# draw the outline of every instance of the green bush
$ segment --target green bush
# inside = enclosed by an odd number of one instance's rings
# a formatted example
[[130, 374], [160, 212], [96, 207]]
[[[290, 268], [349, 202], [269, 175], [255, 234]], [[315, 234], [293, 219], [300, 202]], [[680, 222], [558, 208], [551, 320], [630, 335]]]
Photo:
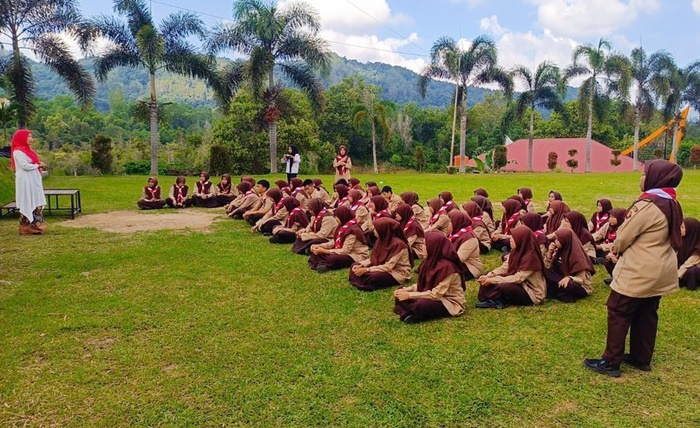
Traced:
[[[123, 170], [124, 174], [129, 175], [150, 175], [150, 160], [143, 160], [141, 161], [135, 161], [129, 162], [124, 165]], [[158, 175], [165, 175], [167, 172], [166, 166], [159, 163]]]

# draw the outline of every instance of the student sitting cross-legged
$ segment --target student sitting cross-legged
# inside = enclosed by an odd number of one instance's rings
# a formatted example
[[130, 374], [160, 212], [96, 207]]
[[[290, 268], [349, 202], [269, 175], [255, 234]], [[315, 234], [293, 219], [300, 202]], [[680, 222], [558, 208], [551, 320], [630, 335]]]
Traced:
[[296, 232], [308, 226], [309, 220], [305, 212], [301, 206], [299, 200], [291, 196], [283, 199], [283, 204], [288, 214], [282, 223], [272, 228], [272, 235], [269, 240], [269, 242], [278, 244], [293, 243], [296, 238]]
[[163, 208], [167, 202], [161, 198], [161, 189], [158, 185], [158, 180], [154, 177], [149, 177], [147, 185], [143, 189], [141, 199], [137, 202], [137, 206], [142, 210], [159, 209]]
[[555, 297], [562, 302], [571, 303], [592, 294], [591, 279], [595, 271], [591, 261], [578, 238], [571, 229], [563, 228], [555, 231], [555, 241], [551, 243], [545, 256], [545, 275], [547, 286], [547, 296], [551, 298]]
[[372, 291], [383, 288], [396, 286], [410, 279], [413, 265], [413, 258], [409, 249], [407, 240], [399, 223], [391, 218], [382, 217], [374, 221], [374, 229], [377, 239], [369, 259], [355, 264], [351, 268], [349, 282], [357, 288], [364, 291]]
[[449, 215], [452, 225], [452, 233], [449, 238], [458, 254], [459, 258], [467, 269], [465, 279], [470, 280], [479, 277], [484, 267], [480, 257], [480, 250], [479, 241], [471, 226], [471, 218], [465, 213], [454, 209]]
[[333, 240], [324, 244], [320, 244], [312, 245], [310, 249], [312, 253], [308, 261], [310, 268], [315, 270], [320, 273], [324, 273], [330, 270], [348, 268], [354, 264], [366, 260], [369, 256], [368, 246], [367, 246], [364, 233], [354, 217], [353, 213], [347, 206], [341, 206], [334, 211], [337, 227], [337, 229]]
[[423, 257], [425, 259], [421, 267], [417, 283], [409, 287], [400, 288], [394, 292], [395, 302], [394, 311], [404, 323], [411, 323], [452, 316], [463, 315], [465, 299], [464, 292], [466, 288], [464, 280], [466, 269], [462, 263], [449, 240], [443, 233], [435, 231], [425, 235], [426, 244]]
[[700, 284], [700, 222], [694, 218], [685, 218], [681, 227], [682, 243], [681, 247], [677, 254], [679, 285], [690, 290], [696, 290]]
[[192, 204], [192, 200], [188, 198], [188, 194], [189, 188], [186, 184], [186, 178], [183, 176], [178, 176], [174, 185], [170, 188], [169, 193], [169, 197], [165, 201], [167, 205], [171, 208], [184, 208], [188, 207]]
[[318, 198], [311, 198], [308, 203], [308, 207], [312, 217], [307, 227], [296, 232], [296, 239], [292, 248], [292, 251], [297, 254], [311, 254], [310, 249], [312, 245], [321, 244], [328, 242], [333, 239], [337, 226], [336, 220], [333, 215], [324, 205], [322, 199]]

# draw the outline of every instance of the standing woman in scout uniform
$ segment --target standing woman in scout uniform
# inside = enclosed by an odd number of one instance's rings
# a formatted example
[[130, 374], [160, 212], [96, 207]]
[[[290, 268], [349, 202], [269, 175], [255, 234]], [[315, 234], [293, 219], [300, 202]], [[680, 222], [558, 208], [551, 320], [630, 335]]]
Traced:
[[[607, 302], [608, 314], [607, 344], [601, 359], [584, 359], [584, 365], [591, 370], [614, 377], [620, 377], [620, 363], [624, 362], [644, 371], [650, 371], [657, 331], [659, 302], [661, 297], [678, 289], [677, 258], [675, 252], [682, 246], [681, 225], [683, 221], [682, 209], [676, 198], [676, 188], [681, 182], [683, 171], [679, 166], [664, 160], [655, 160], [645, 163], [640, 185], [643, 193], [628, 211], [626, 222], [620, 226], [612, 252], [619, 255], [619, 261], [614, 268], [610, 295]], [[625, 340], [630, 330], [630, 353], [625, 355]]]
[[341, 179], [350, 180], [351, 176], [350, 171], [352, 168], [352, 163], [350, 158], [347, 153], [347, 149], [345, 145], [339, 145], [337, 155], [335, 158], [333, 163], [333, 167], [335, 171], [334, 183]]

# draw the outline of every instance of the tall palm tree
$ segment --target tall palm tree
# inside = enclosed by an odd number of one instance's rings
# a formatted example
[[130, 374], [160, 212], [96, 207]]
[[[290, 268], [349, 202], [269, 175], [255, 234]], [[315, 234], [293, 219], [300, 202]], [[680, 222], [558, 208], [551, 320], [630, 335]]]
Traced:
[[10, 80], [5, 76], [0, 75], [0, 87], [3, 91], [2, 97], [0, 97], [0, 125], [2, 125], [3, 136], [2, 145], [9, 144], [7, 130], [8, 125], [15, 122], [17, 118], [17, 104], [11, 101], [12, 87]]
[[270, 151], [270, 173], [277, 173], [277, 120], [282, 113], [279, 107], [278, 98], [281, 93], [281, 87], [275, 83], [274, 72], [276, 67], [307, 95], [316, 111], [320, 111], [324, 103], [323, 88], [315, 73], [316, 69], [327, 72], [330, 62], [328, 43], [318, 36], [320, 29], [320, 18], [316, 10], [306, 3], [296, 2], [280, 8], [274, 3], [261, 0], [237, 0], [233, 7], [233, 22], [220, 24], [214, 28], [207, 42], [207, 49], [212, 54], [227, 50], [237, 51], [247, 56], [245, 62], [233, 65], [219, 77], [213, 87], [222, 103], [226, 106], [242, 80], [249, 81], [256, 99], [264, 99], [266, 103], [265, 119], [268, 124]]
[[418, 88], [421, 97], [425, 97], [428, 83], [434, 78], [441, 79], [456, 80], [459, 88], [457, 96], [460, 104], [460, 174], [465, 171], [466, 128], [467, 122], [467, 98], [469, 86], [488, 83], [497, 83], [502, 87], [509, 99], [511, 95], [513, 87], [512, 79], [508, 73], [497, 65], [497, 50], [495, 42], [487, 36], [482, 35], [474, 39], [466, 50], [461, 49], [453, 38], [441, 37], [434, 44], [431, 49], [431, 62], [423, 71], [419, 77]]
[[634, 143], [634, 163], [633, 170], [637, 170], [639, 136], [641, 121], [648, 121], [652, 116], [656, 106], [656, 102], [662, 94], [667, 91], [669, 73], [674, 65], [671, 55], [663, 51], [658, 51], [649, 56], [641, 46], [632, 50], [630, 57], [631, 71], [636, 93], [633, 106], [635, 114]]
[[353, 123], [356, 128], [360, 127], [362, 123], [369, 123], [371, 128], [372, 148], [374, 174], [378, 173], [378, 168], [376, 150], [376, 139], [378, 130], [382, 135], [382, 140], [385, 145], [390, 137], [390, 131], [387, 118], [387, 113], [386, 109], [382, 104], [377, 102], [375, 93], [372, 87], [365, 87], [362, 96], [362, 106], [356, 112], [353, 119]]
[[588, 76], [579, 88], [579, 108], [587, 113], [586, 150], [585, 172], [591, 172], [591, 143], [594, 109], [604, 96], [616, 95], [624, 99], [628, 97], [632, 77], [629, 62], [624, 55], [611, 52], [612, 46], [607, 40], [600, 38], [597, 48], [589, 44], [577, 46], [572, 55], [572, 64], [564, 71], [566, 82], [572, 78]]
[[88, 105], [95, 95], [95, 85], [90, 75], [73, 56], [69, 47], [59, 34], [65, 32], [71, 35], [79, 35], [81, 17], [75, 0], [0, 0], [0, 35], [10, 40], [6, 43], [11, 49], [11, 55], [0, 59], [0, 74], [8, 77], [12, 87], [11, 100], [17, 107], [17, 121], [20, 128], [24, 128], [34, 112], [35, 83], [29, 60], [23, 52], [31, 52], [48, 66], [62, 78], [81, 104]]
[[539, 107], [551, 110], [554, 109], [559, 110], [563, 109], [562, 96], [566, 89], [562, 80], [560, 70], [557, 66], [550, 62], [546, 61], [539, 64], [533, 76], [532, 71], [524, 66], [517, 66], [511, 73], [512, 76], [522, 81], [526, 86], [526, 90], [519, 95], [513, 108], [503, 119], [510, 120], [513, 116], [521, 118], [529, 111], [530, 121], [528, 149], [528, 171], [532, 171], [535, 108]]
[[[683, 69], [673, 64], [667, 75], [668, 83], [668, 93], [664, 101], [664, 107], [663, 112], [665, 119], [669, 120], [674, 117], [678, 118], [681, 111], [681, 103], [687, 103], [696, 110], [700, 110], [700, 61], [695, 61]], [[679, 121], [677, 120], [673, 129], [672, 158], [677, 162], [676, 143], [677, 135], [679, 128]]]
[[193, 36], [203, 38], [205, 34], [205, 25], [194, 13], [184, 12], [170, 14], [156, 26], [145, 0], [114, 0], [114, 11], [126, 18], [126, 22], [104, 15], [90, 20], [89, 29], [92, 37], [101, 36], [109, 40], [110, 44], [101, 55], [94, 60], [95, 73], [99, 81], [105, 81], [110, 71], [119, 66], [138, 68], [144, 67], [149, 73], [150, 98], [148, 102], [150, 129], [151, 157], [151, 174], [158, 174], [158, 150], [159, 144], [158, 113], [159, 109], [156, 91], [156, 72], [163, 70], [195, 78], [210, 79], [213, 73], [214, 63], [213, 59], [201, 54], [186, 39]]

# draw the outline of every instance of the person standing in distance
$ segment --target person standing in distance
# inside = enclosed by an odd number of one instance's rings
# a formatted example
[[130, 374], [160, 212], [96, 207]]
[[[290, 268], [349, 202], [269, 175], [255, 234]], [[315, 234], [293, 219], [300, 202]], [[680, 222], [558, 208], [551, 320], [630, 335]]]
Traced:
[[334, 183], [337, 183], [339, 179], [344, 179], [347, 181], [349, 181], [351, 177], [350, 171], [352, 168], [352, 163], [350, 158], [347, 153], [347, 149], [345, 145], [340, 145], [338, 148], [337, 155], [334, 159], [333, 165], [335, 172]]
[[47, 227], [43, 216], [43, 208], [46, 203], [43, 187], [42, 178], [43, 171], [46, 167], [31, 147], [33, 140], [32, 133], [25, 129], [20, 129], [14, 134], [11, 145], [11, 168], [15, 173], [16, 205], [20, 213], [19, 235], [42, 235]]
[[[620, 227], [612, 250], [619, 258], [612, 275], [611, 292], [606, 304], [608, 309], [608, 323], [606, 348], [601, 359], [585, 359], [584, 364], [588, 369], [614, 377], [620, 377], [620, 364], [624, 362], [642, 371], [650, 371], [657, 331], [659, 302], [661, 297], [678, 289], [676, 251], [682, 246], [681, 225], [683, 221], [682, 209], [676, 198], [676, 188], [681, 182], [683, 171], [679, 166], [664, 160], [653, 160], [644, 164], [644, 173], [640, 180], [640, 187], [643, 193], [629, 209], [625, 221]], [[625, 353], [625, 343], [628, 330], [630, 334], [630, 353]]]
[[296, 145], [292, 145], [288, 146], [287, 153], [283, 156], [282, 161], [286, 165], [285, 170], [287, 177], [287, 182], [290, 183], [292, 178], [298, 177], [299, 169], [301, 158], [299, 152]]

